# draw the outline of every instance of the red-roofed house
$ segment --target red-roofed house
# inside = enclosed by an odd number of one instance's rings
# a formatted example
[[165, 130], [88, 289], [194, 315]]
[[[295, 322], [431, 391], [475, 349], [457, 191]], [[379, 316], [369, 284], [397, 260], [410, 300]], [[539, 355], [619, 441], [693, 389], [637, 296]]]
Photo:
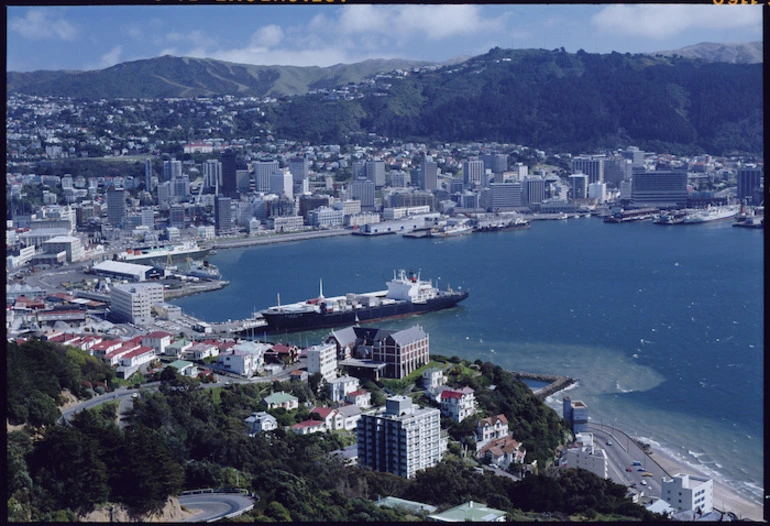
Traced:
[[292, 426], [292, 430], [296, 433], [301, 435], [305, 435], [316, 432], [323, 432], [326, 428], [324, 421], [312, 420], [307, 420]]
[[140, 347], [142, 345], [126, 342], [118, 348], [104, 354], [103, 359], [107, 362], [112, 366], [117, 365], [123, 357], [127, 354]]
[[508, 435], [509, 427], [507, 419], [502, 413], [494, 417], [489, 417], [481, 419], [477, 422], [475, 430], [476, 434], [476, 447], [479, 449], [494, 439], [501, 438]]
[[371, 406], [371, 392], [361, 389], [354, 391], [349, 393], [345, 395], [345, 402], [356, 405], [361, 408], [367, 408]]
[[446, 390], [442, 391], [440, 396], [441, 410], [442, 414], [458, 422], [460, 422], [467, 417], [476, 413], [474, 392], [472, 388], [466, 387], [456, 390]]
[[292, 364], [299, 361], [300, 351], [296, 346], [287, 346], [283, 344], [275, 344], [269, 351], [265, 352], [265, 359], [266, 363]]
[[120, 359], [120, 365], [126, 367], [135, 367], [151, 361], [155, 357], [156, 353], [154, 348], [146, 346], [141, 346], [123, 355]]
[[325, 407], [315, 407], [310, 410], [311, 417], [315, 413], [320, 417], [327, 429], [331, 430], [343, 428], [343, 419], [337, 410]]
[[477, 451], [477, 458], [487, 458], [492, 463], [502, 468], [506, 468], [512, 463], [523, 464], [527, 452], [519, 447], [522, 445], [511, 436], [507, 436], [490, 441], [491, 442]]
[[104, 358], [106, 354], [120, 348], [124, 343], [120, 340], [111, 340], [107, 339], [109, 340], [104, 340], [94, 345], [91, 349], [91, 353], [95, 356], [99, 357]]

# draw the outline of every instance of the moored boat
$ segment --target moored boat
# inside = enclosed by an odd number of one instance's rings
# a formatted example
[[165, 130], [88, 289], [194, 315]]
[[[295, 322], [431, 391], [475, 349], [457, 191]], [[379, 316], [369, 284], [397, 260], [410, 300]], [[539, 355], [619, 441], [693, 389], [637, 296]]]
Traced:
[[394, 318], [430, 312], [452, 307], [469, 296], [467, 291], [447, 289], [442, 291], [433, 286], [431, 281], [424, 281], [412, 272], [408, 273], [401, 269], [387, 284], [387, 290], [360, 294], [350, 293], [343, 296], [325, 298], [321, 289], [319, 296], [305, 301], [286, 305], [277, 305], [261, 312], [268, 325], [268, 332], [274, 333], [302, 331], [351, 325], [359, 322]]

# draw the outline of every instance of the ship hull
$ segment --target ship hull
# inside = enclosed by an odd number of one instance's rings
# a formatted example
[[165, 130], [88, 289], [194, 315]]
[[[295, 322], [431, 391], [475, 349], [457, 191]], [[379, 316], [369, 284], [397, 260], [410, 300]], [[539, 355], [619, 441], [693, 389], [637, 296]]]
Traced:
[[392, 304], [358, 308], [338, 312], [322, 313], [314, 311], [306, 312], [274, 312], [264, 311], [262, 314], [268, 325], [268, 333], [277, 333], [307, 331], [328, 328], [335, 328], [354, 325], [359, 322], [384, 320], [426, 313], [453, 307], [468, 296], [468, 292], [451, 292], [428, 300], [423, 303], [414, 303], [406, 301], [398, 301]]

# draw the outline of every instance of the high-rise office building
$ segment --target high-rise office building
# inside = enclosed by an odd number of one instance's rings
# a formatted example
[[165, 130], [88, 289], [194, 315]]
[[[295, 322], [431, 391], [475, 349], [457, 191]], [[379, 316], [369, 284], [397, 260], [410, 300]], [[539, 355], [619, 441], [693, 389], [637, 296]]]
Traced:
[[216, 198], [215, 205], [215, 225], [216, 233], [219, 234], [232, 231], [232, 229], [231, 198], [220, 196]]
[[236, 187], [239, 194], [245, 194], [249, 192], [250, 188], [251, 179], [251, 175], [249, 171], [245, 169], [241, 170], [236, 170]]
[[351, 182], [350, 194], [351, 198], [361, 201], [361, 207], [362, 211], [370, 211], [375, 209], [375, 186], [373, 182], [365, 179], [359, 179]]
[[141, 210], [141, 225], [147, 227], [151, 230], [153, 230], [155, 225], [154, 224], [154, 212], [152, 208], [147, 207]]
[[426, 156], [421, 165], [419, 175], [419, 188], [423, 190], [427, 190], [429, 191], [438, 189], [438, 164], [432, 160], [432, 156]]
[[391, 473], [411, 479], [417, 471], [438, 465], [442, 456], [440, 417], [440, 409], [416, 407], [408, 396], [394, 396], [387, 399], [385, 411], [380, 413], [366, 414], [359, 420], [357, 429], [358, 441], [358, 459], [359, 463], [378, 471]]
[[292, 175], [287, 168], [282, 170], [279, 169], [270, 176], [270, 192], [280, 196], [284, 196], [289, 199], [293, 199], [293, 182]]
[[523, 181], [524, 204], [532, 204], [541, 203], [545, 198], [545, 180], [539, 176], [526, 176]]
[[605, 155], [598, 155], [596, 156], [577, 156], [572, 159], [572, 173], [584, 173], [588, 178], [587, 184], [597, 182], [604, 182], [604, 165]]
[[633, 175], [631, 183], [631, 206], [680, 207], [686, 207], [688, 197], [687, 186], [687, 173], [683, 171], [652, 171]]
[[153, 176], [152, 167], [152, 160], [148, 158], [145, 161], [145, 176], [144, 189], [148, 192], [152, 192], [153, 188], [152, 180]]
[[493, 211], [501, 211], [523, 206], [523, 186], [521, 182], [517, 181], [512, 183], [490, 183], [488, 202], [485, 207]]
[[114, 188], [107, 191], [106, 199], [107, 205], [107, 216], [109, 224], [115, 227], [122, 227], [124, 223], [126, 214], [125, 190], [121, 188]]
[[381, 187], [385, 185], [385, 165], [384, 161], [378, 160], [371, 161], [367, 161], [365, 165], [365, 175], [367, 179], [375, 184], [375, 187]]
[[270, 176], [274, 173], [279, 170], [279, 162], [274, 160], [275, 161], [258, 161], [253, 164], [256, 186], [256, 191], [265, 193], [270, 192]]
[[166, 181], [161, 183], [157, 187], [157, 195], [158, 193], [157, 201], [159, 205], [164, 206], [168, 206], [172, 199], [172, 192], [171, 181]]
[[572, 194], [572, 199], [583, 199], [587, 198], [588, 184], [589, 184], [587, 175], [583, 173], [576, 173], [569, 176], [570, 186]]
[[[485, 170], [488, 169], [495, 175], [495, 182], [502, 182], [502, 174], [508, 170], [508, 158], [507, 154], [495, 153], [490, 154], [484, 154], [480, 156], [480, 160], [484, 163]], [[487, 186], [485, 182], [484, 186]]]
[[737, 169], [737, 196], [740, 202], [752, 205], [757, 205], [761, 203], [762, 199], [762, 180], [763, 172], [762, 168], [755, 165], [746, 165]]
[[483, 186], [485, 178], [485, 166], [483, 161], [479, 160], [468, 160], [463, 162], [462, 166], [463, 182], [468, 186]]
[[222, 175], [222, 186], [220, 189], [220, 194], [232, 198], [238, 197], [236, 166], [236, 153], [231, 150], [221, 153]]
[[624, 158], [632, 161], [632, 166], [644, 166], [644, 152], [635, 146], [629, 146], [623, 153]]
[[170, 207], [169, 214], [169, 226], [175, 227], [181, 229], [185, 228], [185, 210], [184, 206], [180, 205], [175, 205]]
[[173, 201], [177, 202], [185, 200], [190, 194], [189, 176], [183, 175], [175, 178], [170, 181], [171, 185], [171, 196]]
[[203, 180], [204, 188], [213, 189], [222, 189], [222, 164], [219, 160], [213, 159], [209, 159], [204, 163], [202, 165], [202, 170], [204, 181]]
[[306, 154], [302, 156], [295, 157], [289, 160], [288, 167], [292, 175], [295, 187], [300, 184], [303, 180], [309, 178], [309, 161]]
[[170, 181], [174, 179], [182, 176], [182, 162], [173, 158], [170, 160], [164, 161], [163, 166], [163, 181]]

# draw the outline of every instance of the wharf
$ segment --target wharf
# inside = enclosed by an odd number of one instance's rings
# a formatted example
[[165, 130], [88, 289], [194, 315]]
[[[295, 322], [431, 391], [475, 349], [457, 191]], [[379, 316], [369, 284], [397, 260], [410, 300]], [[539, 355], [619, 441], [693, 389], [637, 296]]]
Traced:
[[527, 379], [550, 383], [547, 386], [533, 390], [533, 393], [542, 400], [551, 395], [567, 388], [578, 381], [575, 379], [557, 375], [553, 375], [516, 371], [510, 371], [520, 379]]
[[190, 295], [222, 289], [230, 283], [224, 280], [212, 280], [214, 281], [209, 281], [194, 283], [184, 283], [181, 287], [173, 289], [164, 289], [164, 300], [168, 300]]
[[304, 232], [296, 232], [273, 234], [269, 234], [256, 237], [228, 240], [224, 239], [218, 240], [212, 245], [209, 248], [218, 250], [279, 243], [283, 242], [300, 241], [312, 239], [351, 235], [351, 230], [338, 229], [336, 230], [328, 230]]

